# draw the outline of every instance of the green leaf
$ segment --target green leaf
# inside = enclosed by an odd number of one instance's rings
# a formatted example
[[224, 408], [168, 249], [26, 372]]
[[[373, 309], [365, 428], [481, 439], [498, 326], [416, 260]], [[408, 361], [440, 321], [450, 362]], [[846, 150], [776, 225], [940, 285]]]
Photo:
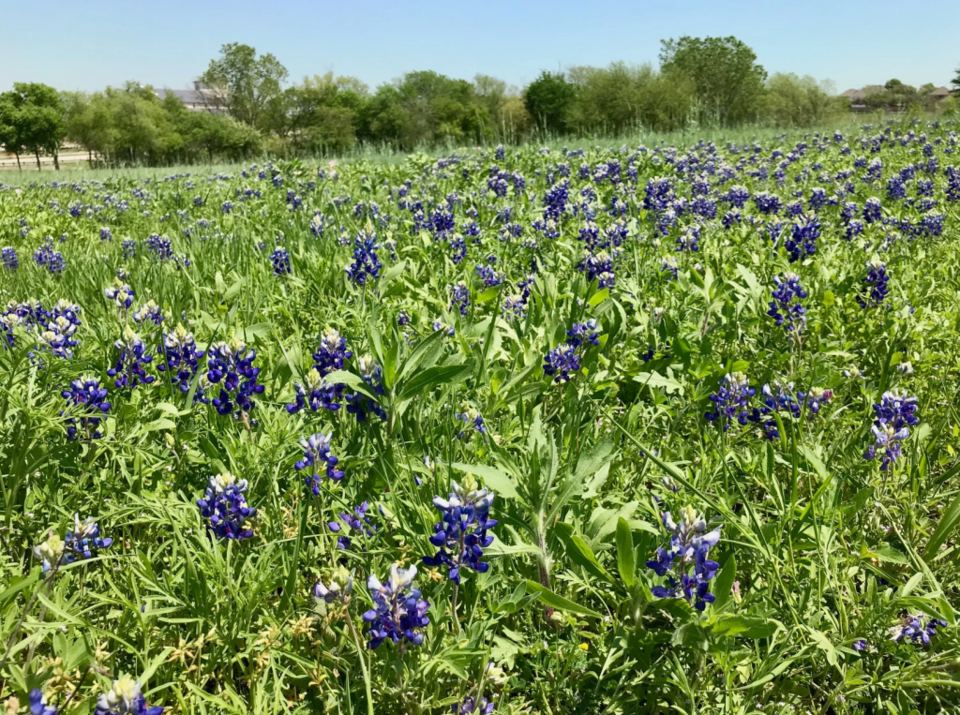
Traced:
[[617, 562], [619, 575], [628, 588], [632, 588], [636, 581], [636, 555], [631, 530], [625, 519], [619, 518], [617, 524], [616, 532]]
[[641, 373], [635, 376], [633, 380], [647, 386], [664, 388], [668, 394], [677, 393], [683, 396], [684, 390], [684, 386], [678, 381], [672, 378], [663, 376], [656, 372], [649, 373]]
[[536, 582], [531, 580], [526, 580], [526, 585], [527, 591], [531, 593], [536, 593], [539, 601], [552, 608], [590, 617], [597, 618], [602, 618], [602, 614], [586, 607], [580, 605], [555, 593]]
[[337, 370], [325, 376], [327, 382], [333, 384], [344, 384], [356, 391], [378, 401], [380, 398], [375, 394], [367, 383], [359, 376], [344, 370]]
[[717, 575], [713, 589], [715, 600], [712, 607], [714, 611], [718, 611], [722, 610], [729, 600], [732, 594], [732, 586], [735, 580], [737, 563], [735, 557], [731, 554], [723, 567]]
[[614, 582], [613, 578], [599, 562], [591, 549], [581, 537], [573, 533], [573, 527], [569, 524], [560, 521], [555, 527], [556, 533], [565, 547], [565, 553], [571, 560], [595, 576], [612, 583]]
[[472, 369], [474, 364], [470, 361], [452, 365], [442, 365], [433, 367], [418, 373], [401, 385], [398, 396], [402, 400], [410, 399], [419, 394], [425, 394], [438, 385], [454, 382], [465, 377]]
[[960, 495], [957, 495], [943, 514], [937, 527], [928, 541], [923, 553], [923, 558], [928, 562], [932, 561], [936, 556], [940, 548], [960, 522]]
[[458, 470], [475, 475], [481, 479], [484, 486], [493, 491], [498, 496], [508, 499], [519, 499], [520, 497], [513, 479], [506, 473], [492, 466], [454, 462], [449, 465]]
[[835, 667], [838, 663], [838, 653], [835, 647], [825, 634], [813, 628], [807, 628], [810, 634], [812, 639], [819, 649], [823, 651], [829, 664]]
[[716, 635], [726, 637], [741, 637], [751, 639], [758, 639], [771, 637], [777, 630], [779, 626], [777, 622], [763, 617], [723, 614], [718, 619], [711, 627], [711, 631]]

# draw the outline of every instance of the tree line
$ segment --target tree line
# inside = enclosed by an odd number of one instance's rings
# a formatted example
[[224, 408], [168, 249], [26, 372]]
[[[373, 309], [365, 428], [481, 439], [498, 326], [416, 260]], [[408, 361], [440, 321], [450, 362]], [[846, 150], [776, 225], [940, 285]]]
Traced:
[[[151, 86], [134, 82], [90, 94], [61, 92], [39, 83], [20, 83], [0, 95], [0, 144], [17, 157], [32, 155], [40, 167], [40, 154], [51, 156], [59, 169], [58, 155], [65, 140], [80, 146], [98, 161], [109, 165], [184, 163], [243, 158], [264, 153], [275, 155], [321, 155], [346, 153], [365, 143], [407, 151], [427, 145], [499, 142], [516, 143], [535, 137], [620, 136], [637, 130], [674, 131], [697, 126], [733, 127], [761, 123], [784, 128], [819, 125], [847, 110], [848, 101], [835, 96], [830, 86], [808, 77], [779, 73], [769, 76], [750, 47], [734, 37], [681, 38], [662, 41], [658, 67], [617, 62], [603, 68], [580, 66], [561, 72], [544, 72], [522, 90], [482, 73], [469, 82], [430, 71], [411, 72], [372, 91], [360, 79], [328, 73], [288, 85], [289, 72], [275, 56], [238, 43], [226, 44], [198, 78], [198, 94], [206, 111], [189, 110], [177, 96], [167, 91], [161, 99]], [[894, 80], [874, 102], [898, 98], [909, 103], [917, 91]]]

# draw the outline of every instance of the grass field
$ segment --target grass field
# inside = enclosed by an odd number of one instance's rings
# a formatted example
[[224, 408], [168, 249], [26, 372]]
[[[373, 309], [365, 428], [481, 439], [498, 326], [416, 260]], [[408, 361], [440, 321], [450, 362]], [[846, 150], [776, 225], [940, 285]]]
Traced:
[[808, 132], [713, 133], [501, 148], [246, 165], [1, 174], [0, 189], [0, 481], [3, 513], [0, 569], [0, 693], [9, 713], [192, 713], [932, 713], [960, 711], [958, 604], [960, 293], [960, 166], [957, 123], [916, 121]]

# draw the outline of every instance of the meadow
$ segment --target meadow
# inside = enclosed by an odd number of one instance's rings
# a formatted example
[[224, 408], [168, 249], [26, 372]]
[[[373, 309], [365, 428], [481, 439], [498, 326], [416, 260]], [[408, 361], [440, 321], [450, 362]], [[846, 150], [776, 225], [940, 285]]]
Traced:
[[209, 713], [892, 713], [960, 712], [958, 605], [960, 294], [960, 123], [913, 120], [801, 133], [676, 138], [624, 145], [489, 147], [333, 162], [277, 161], [238, 166], [0, 174], [0, 537], [0, 697], [9, 715]]

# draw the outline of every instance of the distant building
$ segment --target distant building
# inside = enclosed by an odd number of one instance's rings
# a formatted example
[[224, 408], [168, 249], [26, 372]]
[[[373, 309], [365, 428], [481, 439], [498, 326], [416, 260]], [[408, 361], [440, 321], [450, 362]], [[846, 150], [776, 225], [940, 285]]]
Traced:
[[941, 100], [951, 95], [951, 90], [946, 87], [942, 86], [935, 89], [930, 95], [934, 97], [938, 100]]
[[227, 113], [227, 108], [217, 92], [198, 81], [194, 81], [194, 89], [189, 90], [155, 89], [156, 96], [162, 100], [169, 95], [173, 95], [179, 98], [188, 110], [195, 111], [206, 111], [218, 114]]

